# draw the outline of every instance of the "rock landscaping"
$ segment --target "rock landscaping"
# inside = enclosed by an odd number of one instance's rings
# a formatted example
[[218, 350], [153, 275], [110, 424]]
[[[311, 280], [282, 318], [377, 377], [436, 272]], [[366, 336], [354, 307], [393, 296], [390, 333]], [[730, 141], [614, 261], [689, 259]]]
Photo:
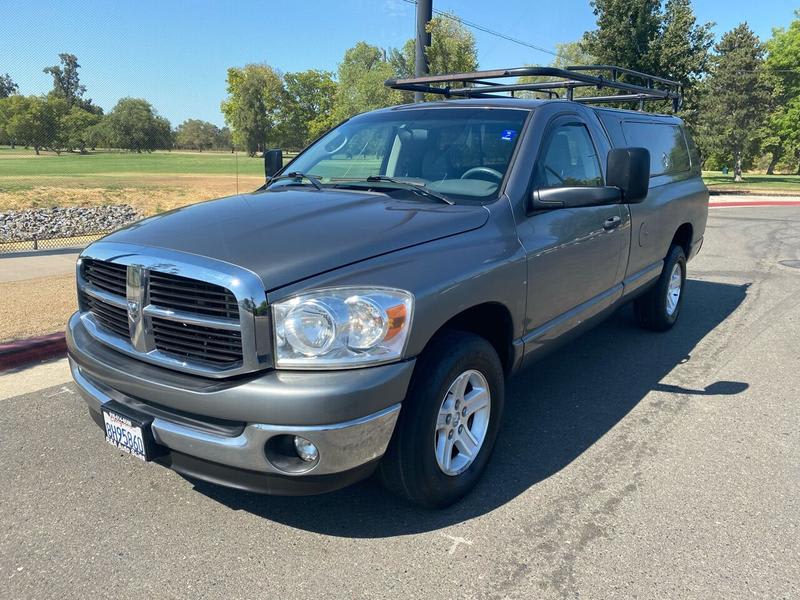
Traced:
[[123, 204], [89, 207], [46, 208], [18, 211], [0, 212], [0, 242], [6, 242], [71, 237], [112, 231], [143, 218], [132, 206]]

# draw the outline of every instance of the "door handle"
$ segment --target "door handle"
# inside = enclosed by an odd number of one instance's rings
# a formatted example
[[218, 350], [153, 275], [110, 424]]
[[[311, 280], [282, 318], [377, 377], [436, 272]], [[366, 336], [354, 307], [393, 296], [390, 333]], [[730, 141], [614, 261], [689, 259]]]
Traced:
[[621, 217], [617, 216], [613, 216], [606, 219], [603, 225], [603, 230], [610, 231], [618, 227], [622, 223]]

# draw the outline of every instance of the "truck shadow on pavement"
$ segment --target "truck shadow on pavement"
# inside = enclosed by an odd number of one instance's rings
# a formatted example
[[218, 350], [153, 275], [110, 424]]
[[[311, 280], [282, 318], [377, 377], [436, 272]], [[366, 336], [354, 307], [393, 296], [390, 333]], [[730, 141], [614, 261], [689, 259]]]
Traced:
[[[748, 286], [689, 280], [681, 319], [674, 329], [661, 335], [638, 329], [630, 307], [623, 307], [606, 321], [508, 381], [504, 421], [491, 462], [474, 492], [452, 507], [438, 511], [417, 508], [383, 490], [374, 478], [336, 492], [312, 497], [272, 497], [233, 490], [201, 482], [193, 482], [199, 492], [235, 510], [242, 510], [296, 528], [340, 537], [379, 538], [437, 530], [488, 513], [565, 468], [615, 426], [651, 391], [703, 397], [738, 394], [749, 387], [744, 382], [717, 381], [700, 390], [659, 383], [678, 365], [690, 361], [694, 347], [739, 307], [745, 298]], [[660, 402], [656, 410], [674, 410], [669, 402]], [[686, 396], [677, 396], [677, 404]]]

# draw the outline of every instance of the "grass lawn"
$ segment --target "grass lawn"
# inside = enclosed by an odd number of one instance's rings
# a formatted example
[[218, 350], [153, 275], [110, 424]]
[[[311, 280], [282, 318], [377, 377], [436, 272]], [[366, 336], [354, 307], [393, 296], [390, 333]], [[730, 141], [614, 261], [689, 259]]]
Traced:
[[36, 156], [32, 151], [2, 147], [0, 151], [0, 177], [91, 177], [101, 175], [134, 174], [159, 175], [179, 174], [184, 175], [204, 175], [235, 176], [237, 172], [241, 175], [260, 176], [263, 172], [262, 158], [250, 158], [245, 153], [161, 151], [140, 154], [127, 152], [99, 151], [83, 155], [70, 153], [46, 153]]
[[162, 151], [142, 154], [99, 150], [85, 155], [66, 153], [59, 155], [44, 152], [38, 157], [30, 150], [0, 147], [0, 211], [55, 206], [85, 206], [103, 204], [130, 204], [145, 216], [194, 202], [254, 190], [263, 183], [263, 163], [261, 158], [251, 158], [242, 153]]
[[794, 175], [774, 175], [752, 174], [745, 173], [743, 182], [734, 182], [732, 174], [724, 175], [718, 172], [703, 172], [703, 178], [710, 190], [750, 192], [767, 194], [772, 193], [795, 193], [800, 196], [800, 176]]

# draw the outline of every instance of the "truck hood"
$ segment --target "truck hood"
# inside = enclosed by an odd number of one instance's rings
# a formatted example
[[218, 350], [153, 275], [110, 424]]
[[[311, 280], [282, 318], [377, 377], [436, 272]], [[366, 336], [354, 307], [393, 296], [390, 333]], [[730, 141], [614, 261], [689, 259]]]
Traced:
[[106, 241], [165, 248], [218, 259], [249, 269], [261, 277], [267, 291], [340, 267], [383, 254], [481, 227], [488, 220], [488, 211], [481, 206], [440, 204], [423, 199], [400, 199], [377, 193], [331, 190], [284, 189], [280, 191], [258, 192], [195, 204], [143, 220], [105, 237]]

